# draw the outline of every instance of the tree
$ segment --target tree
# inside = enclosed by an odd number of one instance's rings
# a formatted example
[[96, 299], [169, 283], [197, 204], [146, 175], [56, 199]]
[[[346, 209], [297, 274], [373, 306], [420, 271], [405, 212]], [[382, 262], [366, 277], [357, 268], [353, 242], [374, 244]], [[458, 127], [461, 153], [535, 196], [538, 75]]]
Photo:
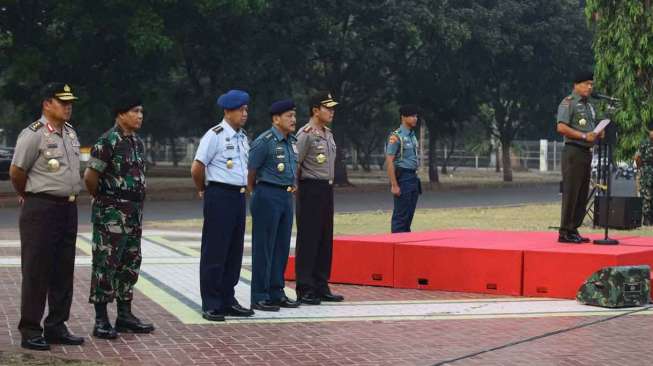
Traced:
[[475, 85], [472, 90], [479, 94], [482, 102], [486, 102], [494, 112], [494, 117], [486, 127], [501, 143], [503, 174], [504, 181], [513, 181], [510, 160], [511, 143], [525, 126], [536, 124], [548, 129], [555, 125], [553, 117], [558, 101], [569, 92], [571, 75], [578, 69], [587, 68], [591, 60], [591, 51], [588, 47], [589, 33], [583, 22], [582, 10], [576, 0], [528, 0], [524, 1], [508, 0], [478, 0], [473, 1], [462, 1], [459, 5], [472, 30], [472, 37], [460, 51], [472, 62], [464, 64], [473, 70]]
[[586, 15], [594, 30], [594, 46], [596, 65], [595, 69], [597, 86], [609, 93], [618, 97], [622, 101], [615, 117], [619, 127], [619, 136], [618, 155], [623, 158], [628, 158], [633, 155], [646, 131], [646, 125], [653, 120], [653, 31], [653, 10], [650, 0], [617, 1], [601, 0], [587, 0]]

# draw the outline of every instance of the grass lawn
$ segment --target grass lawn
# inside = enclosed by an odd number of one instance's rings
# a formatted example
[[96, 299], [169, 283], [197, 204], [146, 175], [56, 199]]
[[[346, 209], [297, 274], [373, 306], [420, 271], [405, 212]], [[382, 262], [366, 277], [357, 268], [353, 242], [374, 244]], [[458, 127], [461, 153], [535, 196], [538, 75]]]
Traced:
[[[439, 229], [464, 228], [506, 230], [556, 231], [550, 227], [559, 226], [560, 204], [550, 204], [526, 205], [502, 207], [478, 208], [430, 209], [417, 210], [412, 226], [412, 231], [419, 231]], [[385, 233], [390, 231], [390, 225], [391, 211], [370, 211], [357, 213], [340, 213], [335, 215], [335, 224], [334, 231], [336, 235]], [[173, 229], [177, 228], [201, 230], [202, 220], [195, 219], [163, 222], [145, 222], [145, 229]], [[653, 227], [644, 227], [636, 230], [628, 231], [629, 235], [653, 236]], [[585, 226], [581, 228], [582, 233], [597, 232], [602, 232], [601, 229], [591, 230], [591, 223], [587, 221]], [[247, 218], [247, 233], [251, 232], [251, 220]], [[623, 231], [611, 230], [611, 233], [624, 233]]]

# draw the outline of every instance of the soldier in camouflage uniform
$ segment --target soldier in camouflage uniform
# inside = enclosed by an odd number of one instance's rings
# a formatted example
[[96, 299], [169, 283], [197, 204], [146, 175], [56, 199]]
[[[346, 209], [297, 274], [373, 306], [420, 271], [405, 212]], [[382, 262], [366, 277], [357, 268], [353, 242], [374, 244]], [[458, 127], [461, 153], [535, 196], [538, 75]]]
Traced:
[[[115, 108], [116, 124], [101, 136], [91, 151], [91, 158], [84, 176], [86, 187], [93, 197], [92, 211], [93, 235], [93, 254], [91, 288], [89, 302], [94, 304], [96, 312], [95, 325], [93, 335], [99, 338], [112, 339], [117, 338], [117, 332], [149, 333], [154, 329], [153, 325], [142, 322], [131, 313], [131, 305], [134, 286], [138, 278], [141, 260], [142, 211], [146, 185], [145, 178], [144, 146], [142, 140], [134, 133], [141, 127], [143, 116], [143, 108], [140, 99], [133, 97], [126, 97], [120, 101]], [[107, 303], [112, 301], [116, 296], [118, 315], [114, 329], [109, 322], [107, 312]]]
[[637, 166], [640, 170], [639, 185], [639, 189], [642, 200], [643, 225], [649, 226], [653, 225], [653, 122], [648, 125], [649, 133], [648, 138], [643, 141], [635, 158]]

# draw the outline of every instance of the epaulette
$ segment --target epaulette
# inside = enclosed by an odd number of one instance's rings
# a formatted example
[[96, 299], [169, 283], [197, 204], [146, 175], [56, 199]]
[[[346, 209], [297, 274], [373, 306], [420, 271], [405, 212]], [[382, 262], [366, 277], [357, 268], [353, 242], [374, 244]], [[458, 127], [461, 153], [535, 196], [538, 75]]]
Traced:
[[329, 127], [325, 126], [324, 127], [326, 131], [331, 131], [331, 129]]
[[74, 130], [74, 128], [70, 123], [66, 122], [65, 121], [65, 126], [73, 130]]
[[241, 134], [247, 135], [247, 133], [245, 129], [242, 128], [239, 130], [243, 133]]
[[35, 121], [37, 122], [33, 122], [29, 127], [29, 129], [35, 132], [44, 126], [44, 124], [40, 121]]
[[217, 127], [212, 128], [212, 130], [216, 135], [222, 132], [224, 128], [220, 125], [215, 126]]
[[265, 133], [264, 133], [262, 137], [266, 139], [269, 139], [275, 135], [270, 131], [269, 131]]
[[312, 126], [311, 126], [308, 124], [302, 128], [301, 131], [308, 133], [309, 132], [312, 130]]

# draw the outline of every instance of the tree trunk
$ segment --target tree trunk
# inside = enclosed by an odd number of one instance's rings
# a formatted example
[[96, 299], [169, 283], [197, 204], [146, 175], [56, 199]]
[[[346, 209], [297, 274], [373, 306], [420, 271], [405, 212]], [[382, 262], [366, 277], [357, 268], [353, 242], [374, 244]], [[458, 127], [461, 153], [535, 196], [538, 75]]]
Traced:
[[501, 170], [501, 164], [500, 147], [498, 146], [496, 146], [496, 148], [494, 152], [495, 154], [495, 172], [499, 173]]
[[428, 165], [429, 183], [439, 183], [439, 176], [437, 166], [436, 147], [436, 134], [431, 131], [435, 131], [434, 126], [429, 126], [428, 129]]
[[510, 151], [511, 149], [511, 141], [507, 139], [501, 141], [502, 150], [502, 154], [503, 176], [503, 182], [511, 182], [513, 181], [511, 161]]
[[340, 186], [347, 186], [351, 185], [348, 179], [345, 161], [345, 137], [342, 128], [335, 127], [333, 131], [334, 131], [334, 138], [336, 142], [337, 149], [335, 165], [334, 180], [334, 184]]

